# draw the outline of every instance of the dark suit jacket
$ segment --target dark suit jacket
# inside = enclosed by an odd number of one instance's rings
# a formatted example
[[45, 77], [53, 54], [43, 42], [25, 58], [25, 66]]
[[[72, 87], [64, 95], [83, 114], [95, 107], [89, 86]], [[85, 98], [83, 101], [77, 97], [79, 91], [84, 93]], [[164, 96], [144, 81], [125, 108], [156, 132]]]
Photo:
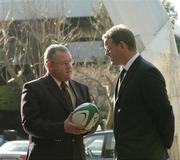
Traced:
[[131, 159], [155, 160], [159, 160], [167, 157], [167, 150], [171, 145], [173, 140], [174, 132], [174, 117], [173, 113], [172, 108], [168, 99], [165, 83], [165, 81], [161, 73], [151, 64], [139, 56], [134, 62], [128, 71], [120, 87], [119, 93], [117, 93], [117, 86], [116, 89], [115, 95], [116, 102], [115, 102], [114, 125], [114, 131], [116, 143], [116, 151], [118, 159], [126, 159], [133, 160]]
[[[25, 84], [22, 91], [21, 110], [22, 120], [22, 124], [26, 132], [29, 134], [30, 142], [28, 153], [29, 155], [29, 160], [52, 160], [56, 159], [61, 160], [84, 160], [84, 154], [83, 135], [75, 135], [64, 133], [64, 122], [68, 115], [73, 111], [71, 107], [68, 107], [67, 103], [62, 96], [60, 90], [58, 86], [49, 74], [45, 76], [40, 78], [32, 81]], [[81, 84], [75, 81], [70, 80], [70, 84], [75, 94], [76, 98], [76, 106], [77, 106], [85, 102], [90, 102], [90, 97], [87, 86]]]

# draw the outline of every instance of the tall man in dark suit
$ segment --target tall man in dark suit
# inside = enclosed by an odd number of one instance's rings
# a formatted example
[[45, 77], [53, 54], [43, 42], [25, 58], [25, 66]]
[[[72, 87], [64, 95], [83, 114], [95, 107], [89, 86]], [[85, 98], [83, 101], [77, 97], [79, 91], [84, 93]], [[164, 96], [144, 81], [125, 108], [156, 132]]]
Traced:
[[49, 46], [46, 50], [44, 54], [44, 63], [47, 70], [47, 74], [40, 78], [27, 83], [23, 87], [22, 93], [21, 108], [22, 126], [23, 124], [24, 129], [29, 135], [30, 144], [28, 151], [28, 160], [84, 160], [85, 158], [84, 153], [83, 136], [87, 131], [81, 128], [81, 126], [77, 126], [71, 122], [72, 116], [72, 112], [75, 107], [85, 102], [90, 102], [90, 97], [88, 87], [73, 80], [71, 80], [72, 76], [72, 68], [73, 60], [69, 50], [63, 45], [54, 44]]
[[106, 53], [111, 59], [113, 65], [122, 66], [123, 70], [120, 75], [116, 85], [115, 96], [114, 125], [114, 131], [116, 146], [115, 145], [116, 158], [119, 160], [164, 160], [168, 158], [167, 149], [171, 147], [173, 141], [174, 131], [174, 117], [171, 104], [168, 99], [164, 78], [158, 69], [150, 63], [143, 59], [136, 50], [135, 38], [132, 32], [125, 25], [116, 25], [108, 30], [102, 37]]

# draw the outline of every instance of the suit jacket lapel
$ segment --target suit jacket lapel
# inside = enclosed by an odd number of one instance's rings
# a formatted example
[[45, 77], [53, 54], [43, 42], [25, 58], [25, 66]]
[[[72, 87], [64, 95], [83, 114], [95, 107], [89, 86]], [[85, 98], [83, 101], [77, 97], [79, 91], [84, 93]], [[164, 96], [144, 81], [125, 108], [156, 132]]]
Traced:
[[119, 85], [120, 82], [119, 75], [118, 78], [116, 82], [115, 91], [115, 98], [116, 100], [119, 92], [119, 87], [120, 83]]
[[62, 105], [62, 107], [65, 107], [63, 108], [69, 112], [72, 112], [73, 111], [72, 107], [70, 107], [66, 101], [64, 99], [62, 92], [61, 92], [59, 87], [50, 75], [49, 74], [45, 76], [44, 75], [46, 85], [49, 90], [49, 93], [54, 95], [52, 96], [55, 97]]
[[121, 84], [119, 91], [118, 96], [116, 100], [119, 98], [120, 98], [120, 97], [122, 94], [129, 81], [132, 79], [134, 74], [137, 74], [135, 72], [140, 61], [141, 61], [142, 57], [140, 55], [134, 62], [131, 66], [126, 74], [125, 78], [124, 79]]
[[72, 89], [74, 92], [76, 99], [76, 103], [75, 108], [82, 103], [82, 102], [79, 92], [78, 94], [79, 91], [77, 87], [77, 85], [75, 85], [73, 80], [70, 80], [69, 83], [72, 88]]

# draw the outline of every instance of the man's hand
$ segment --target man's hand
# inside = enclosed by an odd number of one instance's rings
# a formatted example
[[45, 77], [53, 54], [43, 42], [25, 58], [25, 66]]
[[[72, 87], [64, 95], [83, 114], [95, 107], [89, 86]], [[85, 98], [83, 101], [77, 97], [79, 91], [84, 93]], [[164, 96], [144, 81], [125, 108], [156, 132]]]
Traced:
[[82, 128], [84, 127], [81, 126], [78, 126], [72, 123], [72, 113], [70, 113], [66, 120], [64, 122], [64, 132], [67, 133], [78, 135], [80, 134], [84, 134], [89, 131], [86, 130]]

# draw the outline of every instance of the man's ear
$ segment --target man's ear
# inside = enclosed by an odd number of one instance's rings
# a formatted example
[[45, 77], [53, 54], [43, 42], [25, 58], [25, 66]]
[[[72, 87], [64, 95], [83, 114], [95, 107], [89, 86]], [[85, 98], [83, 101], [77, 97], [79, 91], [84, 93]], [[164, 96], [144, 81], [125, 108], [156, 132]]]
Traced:
[[53, 63], [50, 61], [48, 61], [46, 65], [49, 71], [51, 71], [53, 67]]

